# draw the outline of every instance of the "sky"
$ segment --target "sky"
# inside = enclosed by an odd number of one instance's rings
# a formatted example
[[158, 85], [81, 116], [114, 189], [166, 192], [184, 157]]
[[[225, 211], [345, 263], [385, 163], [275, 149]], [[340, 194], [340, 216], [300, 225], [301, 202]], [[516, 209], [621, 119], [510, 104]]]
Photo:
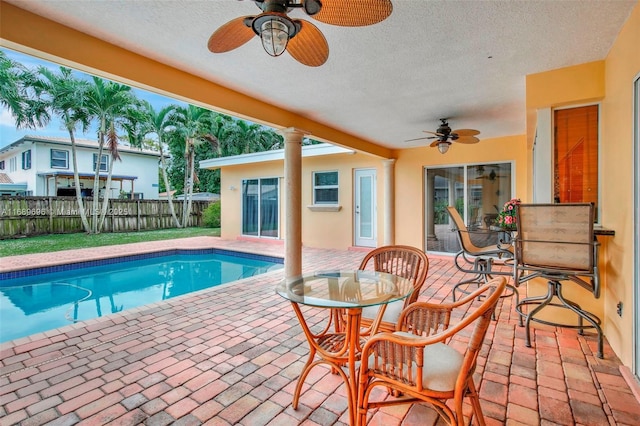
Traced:
[[[60, 121], [54, 118], [51, 121], [46, 127], [35, 129], [17, 129], [13, 118], [9, 111], [0, 105], [0, 149], [16, 141], [26, 135], [34, 135], [46, 137], [63, 137], [68, 138], [68, 132], [61, 125]], [[45, 66], [57, 71], [60, 65], [47, 61], [6, 48], [0, 46], [0, 50], [4, 52], [9, 59], [19, 62], [28, 68], [33, 69], [39, 66]], [[186, 106], [187, 104], [178, 100], [137, 88], [132, 88], [137, 97], [147, 101], [157, 110], [167, 105], [175, 104]], [[96, 129], [91, 129], [84, 135], [79, 128], [76, 136], [81, 139], [97, 140]], [[91, 78], [88, 74], [76, 70], [78, 78]]]

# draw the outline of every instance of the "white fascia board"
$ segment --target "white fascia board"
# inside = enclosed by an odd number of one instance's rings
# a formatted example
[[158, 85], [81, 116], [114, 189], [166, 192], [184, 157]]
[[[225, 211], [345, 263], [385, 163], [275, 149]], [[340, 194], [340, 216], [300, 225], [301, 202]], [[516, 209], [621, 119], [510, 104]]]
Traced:
[[[244, 154], [240, 155], [203, 160], [199, 162], [200, 168], [209, 169], [216, 169], [227, 166], [249, 164], [280, 160], [284, 160], [284, 148], [279, 150], [265, 151], [256, 153]], [[310, 157], [337, 154], [352, 154], [356, 151], [329, 144], [317, 144], [315, 145], [307, 145], [302, 147], [302, 157]]]

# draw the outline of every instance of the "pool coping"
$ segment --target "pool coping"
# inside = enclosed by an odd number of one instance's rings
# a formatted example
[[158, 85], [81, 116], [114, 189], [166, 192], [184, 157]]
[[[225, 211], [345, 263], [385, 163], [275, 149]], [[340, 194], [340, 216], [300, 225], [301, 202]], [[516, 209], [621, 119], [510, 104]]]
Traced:
[[[196, 237], [135, 243], [79, 249], [3, 257], [0, 261], [0, 273], [22, 270], [48, 267], [81, 262], [152, 253], [174, 249], [192, 250], [197, 249], [222, 248], [227, 250], [250, 254], [263, 253], [267, 256], [283, 257], [283, 251], [281, 246], [264, 244], [259, 241], [251, 242], [244, 241], [240, 244], [233, 244], [241, 242], [233, 240], [227, 240], [217, 237], [200, 236]], [[246, 246], [255, 244], [255, 250]]]
[[181, 248], [163, 249], [156, 251], [96, 259], [84, 260], [73, 262], [22, 269], [0, 272], [0, 282], [13, 279], [31, 277], [44, 274], [71, 271], [80, 269], [134, 261], [150, 259], [174, 255], [195, 255], [210, 254], [229, 255], [248, 259], [265, 261], [280, 264], [284, 264], [284, 258], [280, 257], [226, 249], [212, 247], [208, 248]]

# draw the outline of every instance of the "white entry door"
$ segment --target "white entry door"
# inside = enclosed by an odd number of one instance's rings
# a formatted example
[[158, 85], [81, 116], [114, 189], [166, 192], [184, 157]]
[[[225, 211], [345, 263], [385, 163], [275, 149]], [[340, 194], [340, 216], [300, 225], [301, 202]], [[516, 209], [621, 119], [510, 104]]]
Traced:
[[372, 247], [376, 247], [377, 243], [376, 226], [376, 169], [359, 169], [355, 171], [355, 185], [354, 192], [355, 196], [354, 205], [354, 227], [355, 231], [354, 242], [355, 246]]

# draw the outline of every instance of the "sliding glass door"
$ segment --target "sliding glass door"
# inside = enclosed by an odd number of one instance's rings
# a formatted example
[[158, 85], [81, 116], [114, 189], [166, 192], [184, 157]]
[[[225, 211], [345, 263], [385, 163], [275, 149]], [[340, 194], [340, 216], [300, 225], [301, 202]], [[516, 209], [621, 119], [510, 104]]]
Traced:
[[252, 236], [279, 238], [279, 178], [264, 178], [262, 179], [251, 179], [243, 180], [242, 187], [242, 234]]
[[460, 249], [455, 233], [451, 232], [451, 227], [446, 207], [454, 205], [463, 218], [469, 229], [489, 229], [494, 226], [498, 213], [502, 207], [512, 196], [512, 163], [487, 163], [483, 164], [464, 165], [447, 167], [425, 168], [425, 246], [428, 251], [455, 253]]

